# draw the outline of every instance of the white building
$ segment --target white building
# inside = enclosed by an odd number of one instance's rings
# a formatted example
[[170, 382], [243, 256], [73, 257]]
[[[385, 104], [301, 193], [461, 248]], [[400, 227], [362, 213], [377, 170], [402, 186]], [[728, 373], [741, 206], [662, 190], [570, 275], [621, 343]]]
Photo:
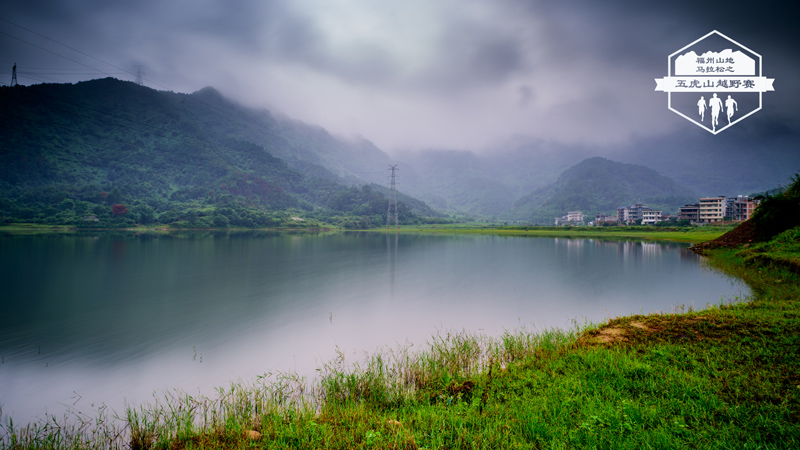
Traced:
[[699, 223], [710, 223], [722, 221], [726, 214], [726, 200], [724, 196], [701, 198], [699, 205]]
[[567, 220], [571, 222], [583, 222], [584, 220], [584, 214], [580, 211], [571, 211], [567, 213]]
[[642, 210], [642, 225], [654, 225], [662, 220], [662, 211], [646, 210]]
[[565, 215], [559, 218], [555, 218], [555, 225], [559, 225], [569, 223], [575, 224], [579, 223], [583, 223], [584, 219], [584, 214], [580, 211], [570, 211]]

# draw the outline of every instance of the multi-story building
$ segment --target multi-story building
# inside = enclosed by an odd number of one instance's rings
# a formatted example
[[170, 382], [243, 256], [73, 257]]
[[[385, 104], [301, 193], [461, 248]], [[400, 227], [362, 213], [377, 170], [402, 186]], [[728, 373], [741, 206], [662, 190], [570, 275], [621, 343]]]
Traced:
[[729, 202], [727, 207], [726, 216], [736, 221], [744, 221], [749, 219], [752, 215], [757, 205], [755, 201], [746, 196], [739, 195], [738, 197], [732, 197], [727, 200], [733, 200]]
[[567, 213], [567, 220], [571, 222], [583, 222], [584, 220], [584, 214], [580, 211], [571, 211]]
[[740, 215], [742, 221], [750, 219], [758, 206], [759, 202], [754, 200], [749, 200], [742, 203], [742, 207]]
[[699, 205], [699, 216], [698, 223], [710, 223], [722, 221], [726, 214], [726, 200], [724, 196], [701, 198]]
[[725, 218], [737, 221], [741, 221], [748, 220], [752, 215], [758, 203], [747, 196], [740, 195], [737, 197], [727, 197], [723, 196], [704, 198], [700, 199], [700, 203], [681, 206], [678, 218], [680, 220], [689, 220], [694, 223], [708, 223], [721, 221]]
[[662, 219], [662, 211], [656, 211], [647, 209], [642, 211], [642, 225], [652, 225], [661, 221]]
[[584, 221], [584, 214], [580, 211], [569, 211], [566, 215], [555, 219], [555, 225], [558, 225], [568, 223], [574, 223], [572, 224], [581, 223]]
[[736, 197], [726, 197], [725, 200], [725, 215], [726, 219], [730, 220], [732, 218], [731, 215], [734, 209], [734, 204], [736, 200]]
[[605, 223], [609, 224], [616, 223], [617, 221], [617, 215], [596, 214], [594, 222], [596, 226], [600, 226]]
[[652, 209], [644, 205], [640, 202], [639, 202], [632, 206], [619, 207], [617, 210], [617, 221], [623, 223], [631, 223], [643, 219], [643, 211], [652, 211]]
[[694, 223], [699, 221], [699, 213], [700, 207], [699, 203], [697, 204], [691, 204], [685, 205], [681, 207], [678, 216], [678, 220], [688, 220]]

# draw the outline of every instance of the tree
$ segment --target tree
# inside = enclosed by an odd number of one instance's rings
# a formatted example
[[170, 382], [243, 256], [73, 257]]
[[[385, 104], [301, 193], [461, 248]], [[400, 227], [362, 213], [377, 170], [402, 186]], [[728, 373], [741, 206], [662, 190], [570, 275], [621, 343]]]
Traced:
[[155, 222], [155, 212], [153, 208], [148, 205], [144, 205], [135, 209], [138, 211], [140, 218], [140, 222], [143, 224], [147, 224]]
[[128, 211], [124, 204], [116, 204], [112, 206], [112, 214], [117, 215], [121, 215], [127, 213]]
[[124, 197], [123, 193], [115, 186], [110, 193], [106, 194], [105, 200], [110, 204], [117, 204], [122, 201], [123, 201]]
[[69, 210], [73, 209], [75, 205], [74, 201], [68, 198], [63, 199], [59, 204], [59, 209], [63, 211]]
[[228, 227], [230, 223], [229, 218], [224, 215], [219, 213], [214, 216], [213, 221], [215, 227], [220, 228], [226, 228]]

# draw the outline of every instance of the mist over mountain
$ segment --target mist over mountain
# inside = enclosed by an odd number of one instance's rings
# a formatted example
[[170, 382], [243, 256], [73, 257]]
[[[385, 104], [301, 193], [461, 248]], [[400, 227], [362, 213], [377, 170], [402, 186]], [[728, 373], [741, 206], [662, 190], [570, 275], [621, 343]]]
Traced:
[[390, 164], [399, 166], [397, 182], [403, 220], [452, 214], [492, 220], [551, 223], [553, 218], [576, 209], [588, 214], [612, 211], [625, 204], [641, 201], [669, 213], [701, 196], [747, 194], [771, 190], [790, 178], [800, 166], [797, 131], [769, 123], [768, 117], [739, 125], [717, 137], [704, 133], [641, 139], [614, 148], [552, 142], [523, 136], [513, 137], [479, 153], [451, 148], [387, 154], [363, 137], [338, 138], [323, 128], [268, 111], [240, 106], [209, 86], [192, 94], [158, 91], [110, 78], [74, 84], [47, 84], [0, 89], [0, 103], [7, 118], [0, 147], [0, 183], [2, 216], [26, 221], [58, 216], [57, 223], [73, 223], [88, 215], [106, 216], [113, 203], [128, 203], [133, 222], [161, 220], [197, 222], [198, 217], [226, 216], [231, 224], [269, 224], [268, 214], [297, 209], [322, 219], [373, 226], [385, 221]]
[[[653, 138], [640, 138], [625, 144], [611, 147], [582, 144], [558, 144], [527, 137], [518, 137], [489, 148], [479, 153], [455, 150], [430, 150], [414, 153], [401, 153], [394, 156], [398, 161], [408, 163], [413, 171], [410, 176], [406, 176], [402, 187], [435, 207], [492, 217], [499, 220], [525, 220], [519, 208], [521, 200], [532, 192], [554, 182], [563, 172], [587, 158], [601, 157], [622, 163], [643, 166], [654, 170], [686, 189], [680, 196], [690, 192], [696, 203], [698, 197], [746, 195], [766, 191], [787, 183], [800, 168], [800, 132], [773, 122], [766, 116], [756, 116], [716, 136], [689, 125], [689, 132]], [[659, 196], [668, 198], [674, 194], [669, 188]], [[621, 194], [628, 192], [626, 186], [616, 186]], [[583, 173], [584, 177], [593, 178], [597, 174]], [[587, 192], [587, 198], [595, 194]]]
[[513, 207], [514, 201], [536, 189], [553, 182], [562, 172], [583, 159], [594, 155], [590, 149], [568, 148], [563, 145], [525, 138], [516, 138], [501, 144], [489, 151], [478, 153], [462, 150], [431, 149], [418, 152], [398, 153], [395, 157], [407, 171], [403, 173], [401, 189], [425, 201], [430, 205], [448, 211], [460, 212], [499, 220], [508, 218], [505, 213]]
[[735, 195], [745, 195], [771, 189], [779, 185], [789, 183], [792, 176], [800, 170], [800, 132], [772, 121], [768, 115], [760, 117], [756, 115], [716, 136], [702, 131], [640, 140], [612, 158], [620, 161], [645, 165], [656, 169], [661, 173], [692, 189], [700, 196]]
[[[310, 218], [344, 225], [373, 226], [385, 221], [388, 200], [386, 189], [371, 186], [368, 179], [381, 179], [389, 157], [365, 140], [348, 141], [334, 137], [319, 127], [272, 116], [268, 111], [247, 109], [229, 101], [210, 87], [189, 95], [154, 90], [131, 83], [109, 78], [74, 84], [48, 84], [0, 89], [0, 105], [6, 116], [0, 148], [0, 213], [7, 220], [37, 221], [86, 225], [85, 221], [122, 224], [162, 222], [179, 222], [193, 226], [274, 226], [285, 224], [291, 210], [304, 212]], [[440, 215], [423, 203], [400, 194], [399, 214], [406, 222]]]
[[598, 157], [593, 157], [585, 160], [563, 172], [554, 183], [538, 189], [516, 201], [512, 209], [504, 215], [510, 219], [546, 225], [552, 224], [555, 218], [574, 210], [582, 211], [591, 220], [596, 213], [614, 213], [618, 207], [642, 202], [654, 209], [674, 214], [681, 205], [696, 201], [696, 197], [692, 190], [678, 184], [672, 180], [645, 166], [621, 163]]
[[[246, 141], [264, 147], [271, 154], [286, 161], [290, 166], [305, 173], [335, 179], [344, 183], [357, 184], [365, 182], [383, 183], [386, 175], [380, 171], [390, 163], [390, 157], [366, 139], [358, 137], [347, 140], [333, 136], [320, 126], [309, 124], [281, 115], [274, 115], [266, 109], [252, 109], [243, 107], [225, 98], [215, 88], [207, 87], [187, 96], [189, 103], [196, 99], [198, 109], [186, 110], [206, 132]], [[187, 100], [180, 100], [185, 104]]]

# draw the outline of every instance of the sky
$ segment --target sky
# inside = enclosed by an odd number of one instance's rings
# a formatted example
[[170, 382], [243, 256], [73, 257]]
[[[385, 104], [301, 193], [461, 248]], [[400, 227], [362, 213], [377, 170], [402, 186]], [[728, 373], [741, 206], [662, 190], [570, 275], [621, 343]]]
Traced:
[[0, 84], [10, 84], [12, 64], [18, 64], [18, 83], [73, 82], [109, 76], [134, 81], [140, 67], [144, 84], [156, 89], [190, 93], [211, 85], [233, 100], [321, 126], [340, 136], [362, 135], [387, 152], [432, 148], [489, 151], [508, 139], [523, 136], [558, 143], [606, 146], [626, 145], [641, 138], [707, 133], [667, 108], [667, 93], [655, 92], [655, 79], [666, 76], [668, 55], [715, 29], [762, 55], [764, 75], [775, 80], [775, 91], [763, 95], [763, 110], [747, 120], [777, 123], [795, 130], [800, 129], [798, 75], [800, 68], [800, 28], [789, 2], [600, 1], [444, 0], [159, 0], [118, 1], [100, 0], [30, 0], [6, 4], [0, 14]]

